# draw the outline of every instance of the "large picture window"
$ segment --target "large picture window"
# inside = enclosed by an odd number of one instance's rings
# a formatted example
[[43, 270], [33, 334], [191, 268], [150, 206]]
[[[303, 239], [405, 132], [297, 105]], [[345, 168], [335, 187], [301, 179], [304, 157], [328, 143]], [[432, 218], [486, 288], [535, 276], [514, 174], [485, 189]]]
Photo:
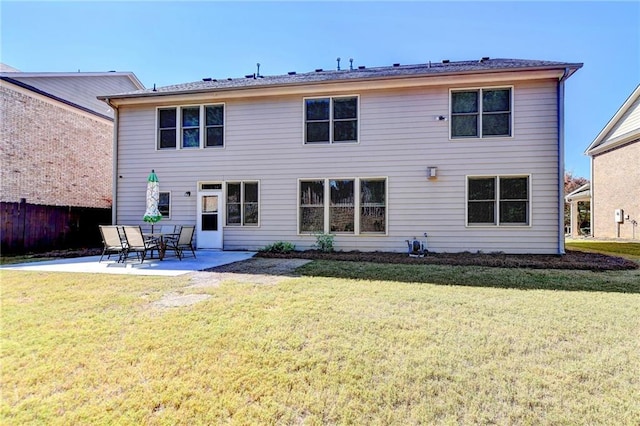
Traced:
[[530, 204], [529, 176], [493, 176], [491, 177], [469, 177], [467, 185], [467, 225], [472, 226], [525, 226], [530, 224], [529, 210]]
[[224, 147], [224, 104], [215, 105], [201, 105], [159, 108], [157, 114], [157, 149], [184, 149]]
[[309, 144], [324, 143], [333, 143], [358, 142], [358, 96], [350, 96], [348, 97], [337, 97], [315, 98], [305, 99], [304, 103], [305, 125], [305, 143]]
[[374, 233], [386, 233], [387, 212], [386, 199], [386, 178], [357, 178], [353, 179], [329, 179], [301, 180], [299, 186], [300, 191], [299, 206], [299, 233], [369, 234]]
[[507, 137], [512, 135], [512, 88], [488, 88], [486, 89], [460, 90], [451, 91], [451, 138], [472, 138]]
[[248, 182], [228, 182], [226, 185], [226, 207], [227, 211], [226, 218], [226, 226], [258, 226], [259, 222], [259, 186], [258, 182]]

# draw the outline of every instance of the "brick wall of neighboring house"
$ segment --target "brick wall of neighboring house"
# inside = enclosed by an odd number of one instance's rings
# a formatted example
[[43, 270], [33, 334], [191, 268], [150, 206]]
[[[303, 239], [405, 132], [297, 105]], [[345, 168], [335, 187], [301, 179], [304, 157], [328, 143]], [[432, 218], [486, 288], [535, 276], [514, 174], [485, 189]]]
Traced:
[[81, 111], [75, 112], [73, 108], [62, 105], [3, 86], [0, 89], [0, 151], [3, 165], [0, 169], [1, 201], [17, 202], [24, 197], [29, 204], [111, 208], [113, 123], [107, 120]]
[[615, 209], [624, 209], [624, 216], [629, 215], [631, 219], [635, 220], [640, 224], [640, 140], [593, 157], [592, 185], [593, 203], [593, 236], [597, 238], [605, 238], [640, 239], [640, 225], [635, 227], [629, 219], [622, 224], [618, 225], [614, 219]]

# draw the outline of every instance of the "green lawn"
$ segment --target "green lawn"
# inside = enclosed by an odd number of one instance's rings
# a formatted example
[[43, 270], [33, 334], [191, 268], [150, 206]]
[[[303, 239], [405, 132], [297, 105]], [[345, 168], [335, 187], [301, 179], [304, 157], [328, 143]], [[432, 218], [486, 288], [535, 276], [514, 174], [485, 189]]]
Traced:
[[610, 242], [587, 240], [575, 240], [566, 243], [566, 248], [570, 250], [590, 251], [595, 252], [616, 255], [629, 258], [636, 261], [640, 260], [640, 243], [624, 242]]
[[[2, 271], [1, 386], [0, 424], [351, 424], [416, 424], [635, 425], [640, 424], [640, 292], [632, 288], [640, 279], [637, 271], [597, 273], [592, 272], [483, 269], [468, 267], [423, 267], [421, 271], [393, 265], [366, 265], [348, 262], [313, 262], [300, 271], [310, 275], [285, 279], [277, 285], [258, 285], [229, 281], [216, 288], [188, 288], [188, 277], [168, 278]], [[161, 308], [152, 303], [169, 293], [209, 293], [211, 299], [189, 307]], [[368, 268], [378, 278], [360, 275]], [[337, 278], [338, 271], [351, 278]]]

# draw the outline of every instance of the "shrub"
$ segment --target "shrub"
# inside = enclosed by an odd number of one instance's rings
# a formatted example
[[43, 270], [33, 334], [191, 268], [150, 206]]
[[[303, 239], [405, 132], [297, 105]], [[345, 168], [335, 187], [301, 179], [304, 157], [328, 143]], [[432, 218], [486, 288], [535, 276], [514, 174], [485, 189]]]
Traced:
[[313, 246], [320, 251], [326, 253], [333, 252], [334, 248], [333, 246], [334, 240], [334, 235], [325, 233], [316, 234], [316, 242]]
[[266, 246], [259, 250], [263, 252], [278, 253], [289, 253], [295, 250], [295, 246], [293, 243], [285, 241], [279, 241], [272, 244]]

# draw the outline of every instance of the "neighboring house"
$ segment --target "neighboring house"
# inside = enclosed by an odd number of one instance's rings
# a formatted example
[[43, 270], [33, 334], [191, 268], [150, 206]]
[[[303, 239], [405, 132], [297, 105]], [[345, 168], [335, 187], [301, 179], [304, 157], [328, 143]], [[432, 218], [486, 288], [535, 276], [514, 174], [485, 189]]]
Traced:
[[563, 124], [564, 82], [583, 64], [544, 61], [481, 58], [482, 60], [323, 71], [275, 76], [250, 75], [240, 78], [203, 81], [99, 97], [116, 109], [116, 143], [114, 199], [114, 222], [118, 224], [141, 224], [145, 209], [146, 177], [153, 168], [159, 178], [166, 224], [196, 224], [197, 247], [234, 250], [255, 250], [277, 241], [291, 241], [299, 249], [312, 248], [318, 233], [334, 233], [336, 250], [407, 251], [407, 240], [415, 237], [427, 241], [428, 250], [446, 252], [564, 253], [563, 194]]
[[0, 170], [1, 202], [19, 202], [23, 199], [32, 204], [59, 206], [72, 206], [111, 208], [113, 148], [113, 110], [95, 97], [100, 93], [117, 92], [145, 89], [134, 74], [129, 72], [85, 72], [69, 73], [47, 72], [21, 72], [3, 64], [0, 70], [0, 149], [2, 164]]
[[565, 200], [570, 206], [570, 217], [569, 228], [565, 230], [565, 234], [569, 236], [574, 237], [590, 235], [590, 228], [589, 215], [591, 195], [591, 183], [586, 183], [565, 196]]
[[591, 217], [593, 237], [607, 239], [611, 238], [632, 239], [639, 239], [638, 222], [640, 218], [640, 87], [639, 85], [585, 151], [591, 158]]

